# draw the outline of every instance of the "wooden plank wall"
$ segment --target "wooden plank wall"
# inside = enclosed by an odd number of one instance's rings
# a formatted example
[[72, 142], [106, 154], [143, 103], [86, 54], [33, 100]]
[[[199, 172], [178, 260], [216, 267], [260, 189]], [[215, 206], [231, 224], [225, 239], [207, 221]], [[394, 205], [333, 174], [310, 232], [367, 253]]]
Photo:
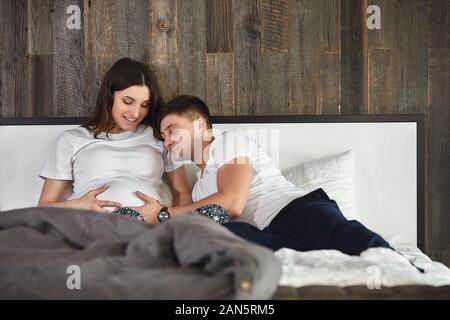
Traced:
[[[67, 116], [89, 116], [93, 109], [97, 90], [104, 73], [116, 59], [127, 56], [147, 62], [157, 71], [166, 100], [180, 93], [196, 94], [206, 101], [215, 115], [302, 114], [425, 114], [426, 121], [426, 253], [450, 266], [450, 53], [450, 0], [132, 0], [0, 0], [0, 117]], [[367, 5], [378, 5], [381, 9], [381, 30], [370, 30], [366, 27]], [[82, 17], [81, 30], [69, 30], [66, 26], [68, 5], [79, 5]]]

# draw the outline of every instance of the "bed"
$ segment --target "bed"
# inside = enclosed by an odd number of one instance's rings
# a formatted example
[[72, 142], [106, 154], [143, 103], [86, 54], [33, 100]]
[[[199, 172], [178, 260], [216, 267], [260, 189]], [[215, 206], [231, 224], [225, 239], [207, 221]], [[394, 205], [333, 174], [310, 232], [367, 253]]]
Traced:
[[[309, 116], [229, 116], [212, 118], [216, 130], [239, 129], [254, 137], [265, 148], [276, 164], [291, 182], [302, 188], [313, 190], [320, 186], [336, 201], [347, 218], [360, 220], [364, 225], [385, 237], [393, 247], [412, 263], [407, 264], [384, 257], [382, 251], [375, 249], [361, 257], [351, 257], [333, 250], [321, 250], [305, 252], [297, 252], [287, 249], [280, 249], [275, 254], [282, 271], [273, 299], [345, 299], [450, 298], [450, 269], [438, 261], [433, 261], [423, 253], [424, 248], [424, 124], [422, 115], [377, 115]], [[0, 168], [7, 168], [0, 173], [0, 212], [35, 206], [43, 183], [37, 175], [48, 150], [60, 132], [77, 126], [87, 120], [83, 118], [1, 118], [0, 123]], [[190, 182], [194, 183], [196, 167], [187, 166]]]

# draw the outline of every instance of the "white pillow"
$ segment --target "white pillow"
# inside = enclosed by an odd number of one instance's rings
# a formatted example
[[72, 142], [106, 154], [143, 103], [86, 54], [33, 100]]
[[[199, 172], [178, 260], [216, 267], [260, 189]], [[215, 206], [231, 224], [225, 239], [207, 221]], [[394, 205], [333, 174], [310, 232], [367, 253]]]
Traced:
[[286, 179], [299, 188], [308, 192], [312, 191], [318, 188], [322, 188], [332, 200], [335, 200], [344, 216], [349, 220], [360, 220], [357, 211], [354, 188], [354, 179], [353, 174], [354, 170], [353, 161], [353, 149], [346, 152], [333, 156], [308, 162], [282, 172]]

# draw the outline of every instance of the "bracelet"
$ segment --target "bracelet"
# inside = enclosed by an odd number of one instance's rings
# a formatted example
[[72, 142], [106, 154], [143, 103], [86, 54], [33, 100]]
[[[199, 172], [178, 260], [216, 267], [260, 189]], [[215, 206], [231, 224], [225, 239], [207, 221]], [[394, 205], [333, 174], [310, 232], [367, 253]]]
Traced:
[[121, 208], [116, 210], [111, 213], [118, 215], [122, 215], [129, 216], [136, 219], [140, 221], [144, 221], [144, 217], [138, 212], [128, 207], [123, 207]]
[[228, 213], [227, 210], [220, 206], [215, 204], [209, 204], [195, 210], [195, 213], [205, 216], [220, 224], [230, 222], [230, 218]]

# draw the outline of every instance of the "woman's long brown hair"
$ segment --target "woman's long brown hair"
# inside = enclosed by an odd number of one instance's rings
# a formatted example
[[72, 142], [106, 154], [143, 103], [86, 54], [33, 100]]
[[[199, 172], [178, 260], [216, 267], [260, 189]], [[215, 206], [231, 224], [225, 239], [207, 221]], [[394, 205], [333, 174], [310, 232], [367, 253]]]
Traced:
[[152, 126], [152, 115], [156, 110], [160, 108], [163, 102], [157, 79], [155, 75], [146, 64], [127, 58], [122, 58], [114, 63], [114, 64], [104, 76], [100, 89], [97, 96], [95, 113], [93, 118], [88, 122], [82, 126], [94, 132], [95, 139], [101, 132], [106, 132], [107, 135], [115, 126], [111, 111], [114, 101], [114, 92], [123, 90], [135, 85], [142, 86], [144, 85], [148, 87], [150, 92], [150, 111], [147, 116], [143, 119], [141, 123]]

